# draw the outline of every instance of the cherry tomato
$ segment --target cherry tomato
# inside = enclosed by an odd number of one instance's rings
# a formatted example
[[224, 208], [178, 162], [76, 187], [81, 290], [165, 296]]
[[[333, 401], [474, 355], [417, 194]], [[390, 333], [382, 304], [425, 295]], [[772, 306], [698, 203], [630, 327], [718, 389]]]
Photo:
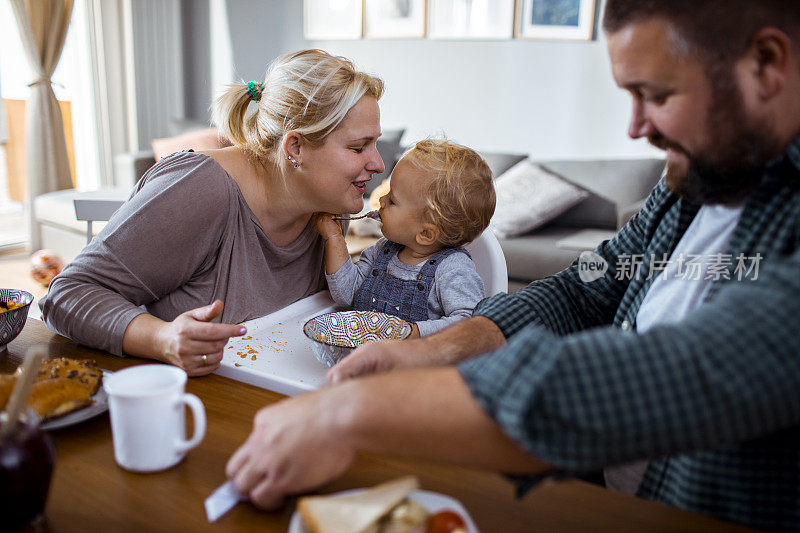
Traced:
[[429, 518], [427, 528], [427, 533], [451, 533], [460, 527], [464, 531], [466, 531], [466, 525], [462, 518], [455, 511], [445, 510], [436, 513]]

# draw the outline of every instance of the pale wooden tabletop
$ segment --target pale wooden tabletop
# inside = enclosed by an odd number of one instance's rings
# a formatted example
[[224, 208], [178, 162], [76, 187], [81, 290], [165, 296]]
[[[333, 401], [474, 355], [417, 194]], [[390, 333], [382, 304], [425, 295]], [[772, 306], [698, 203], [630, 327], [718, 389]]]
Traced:
[[[186, 389], [200, 397], [206, 406], [208, 425], [206, 438], [181, 464], [163, 473], [133, 475], [115, 464], [108, 415], [104, 414], [78, 425], [51, 432], [58, 456], [45, 514], [44, 531], [242, 531], [285, 532], [295, 503], [291, 501], [279, 512], [264, 513], [247, 504], [240, 504], [214, 524], [206, 522], [203, 500], [224, 481], [224, 466], [229, 456], [248, 435], [254, 413], [262, 406], [282, 399], [279, 394], [214, 375], [190, 380]], [[324, 493], [373, 485], [409, 473], [419, 476], [423, 489], [440, 492], [461, 501], [483, 532], [582, 531], [692, 531], [696, 532], [743, 531], [747, 529], [614, 492], [579, 481], [550, 482], [539, 486], [521, 500], [515, 499], [511, 485], [497, 474], [444, 465], [364, 454], [342, 478], [320, 490]], [[39, 320], [29, 320], [20, 336], [9, 344], [7, 352], [0, 352], [0, 371], [11, 372], [20, 362], [27, 348], [38, 343], [48, 345], [51, 355], [95, 359], [101, 367], [112, 371], [148, 361], [134, 358], [120, 358], [86, 348], [50, 332]]]

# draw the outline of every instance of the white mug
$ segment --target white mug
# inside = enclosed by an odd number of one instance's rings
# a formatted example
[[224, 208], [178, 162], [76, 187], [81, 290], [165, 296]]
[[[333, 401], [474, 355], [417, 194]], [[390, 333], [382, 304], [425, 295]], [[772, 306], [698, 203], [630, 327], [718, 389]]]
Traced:
[[[181, 368], [165, 365], [141, 365], [118, 371], [104, 381], [104, 388], [108, 395], [115, 459], [120, 466], [133, 472], [154, 472], [168, 469], [182, 460], [187, 451], [197, 446], [205, 436], [206, 420], [204, 406], [197, 396], [184, 392], [187, 375]], [[194, 434], [190, 440], [185, 439], [185, 428], [184, 405], [190, 407], [194, 420]]]

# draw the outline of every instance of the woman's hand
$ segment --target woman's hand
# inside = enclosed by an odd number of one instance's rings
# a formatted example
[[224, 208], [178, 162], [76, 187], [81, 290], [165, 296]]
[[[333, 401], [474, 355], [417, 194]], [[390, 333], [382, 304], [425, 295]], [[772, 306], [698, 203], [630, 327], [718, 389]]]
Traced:
[[314, 218], [314, 223], [315, 229], [326, 242], [331, 236], [342, 235], [341, 225], [332, 219], [333, 215], [329, 213], [315, 213]]
[[188, 311], [178, 316], [171, 322], [164, 322], [157, 336], [162, 355], [161, 360], [184, 369], [191, 377], [206, 375], [218, 369], [223, 357], [223, 351], [230, 337], [240, 336], [246, 333], [246, 327], [239, 325], [215, 323], [210, 322], [222, 313], [223, 304], [219, 299], [209, 305]]
[[341, 403], [332, 399], [339, 392], [328, 389], [283, 401], [260, 410], [255, 417], [253, 430], [245, 443], [238, 449], [227, 463], [226, 473], [241, 493], [247, 495], [256, 506], [266, 509], [275, 508], [281, 504], [285, 496], [300, 493], [317, 487], [341, 475], [355, 460], [356, 448], [348, 444], [343, 431], [339, 431], [335, 421], [339, 418], [336, 411]]

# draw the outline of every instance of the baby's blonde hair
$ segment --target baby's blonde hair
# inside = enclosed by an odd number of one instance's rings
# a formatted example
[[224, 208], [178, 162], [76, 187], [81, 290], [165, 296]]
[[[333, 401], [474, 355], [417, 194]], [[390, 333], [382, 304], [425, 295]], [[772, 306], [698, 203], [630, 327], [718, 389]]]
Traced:
[[[273, 161], [285, 169], [285, 162], [280, 150], [284, 136], [290, 131], [295, 131], [313, 145], [322, 144], [328, 135], [340, 125], [349, 110], [366, 94], [380, 100], [384, 86], [381, 79], [357, 70], [351, 61], [343, 57], [334, 56], [322, 50], [310, 49], [290, 53], [273, 61], [269, 67], [262, 87], [249, 88], [247, 83], [232, 84], [212, 105], [212, 117], [222, 137], [226, 137], [236, 146], [244, 149], [263, 162]], [[254, 90], [261, 93], [256, 112], [244, 118]]]
[[422, 214], [423, 222], [434, 224], [440, 231], [440, 243], [448, 247], [457, 247], [471, 242], [487, 227], [494, 212], [496, 200], [491, 171], [485, 160], [475, 151], [464, 146], [442, 139], [426, 139], [417, 143], [404, 154], [402, 159], [406, 160], [420, 170], [427, 172], [432, 178], [425, 192], [425, 207]]

